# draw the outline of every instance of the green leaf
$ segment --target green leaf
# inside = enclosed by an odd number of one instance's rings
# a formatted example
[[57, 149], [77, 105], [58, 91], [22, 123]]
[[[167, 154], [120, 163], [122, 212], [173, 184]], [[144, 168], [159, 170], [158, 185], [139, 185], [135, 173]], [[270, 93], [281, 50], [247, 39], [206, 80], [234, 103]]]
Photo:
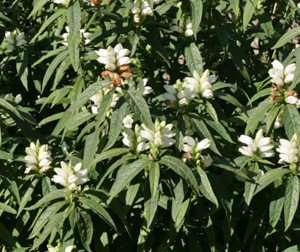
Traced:
[[195, 192], [199, 194], [199, 190], [197, 180], [193, 173], [191, 169], [179, 159], [171, 156], [163, 156], [159, 162], [162, 164], [163, 164], [172, 170], [187, 182], [187, 183]]
[[73, 105], [71, 105], [70, 110], [74, 110], [73, 111], [82, 107], [95, 93], [101, 89], [101, 88], [106, 87], [109, 85], [109, 80], [105, 80], [97, 82], [96, 82], [91, 85], [79, 95]]
[[57, 136], [64, 128], [68, 126], [71, 119], [72, 119], [73, 113], [69, 111], [67, 111], [62, 114], [64, 115], [59, 115], [57, 116], [61, 117], [59, 121], [56, 125], [51, 134], [52, 135]]
[[203, 7], [203, 5], [202, 0], [190, 0], [191, 8], [191, 16], [192, 26], [193, 30], [194, 38], [197, 39], [197, 35], [198, 29], [200, 25], [202, 17]]
[[38, 208], [44, 204], [51, 201], [52, 200], [60, 198], [65, 198], [67, 196], [65, 192], [65, 189], [60, 189], [53, 191], [48, 194], [41, 199], [35, 204], [30, 207], [27, 207], [26, 210], [33, 210]]
[[104, 149], [104, 151], [110, 148], [114, 145], [118, 138], [121, 132], [123, 124], [123, 119], [124, 119], [126, 115], [127, 105], [125, 102], [121, 107], [114, 111], [111, 117], [110, 125], [110, 129], [108, 135], [109, 140], [108, 141]]
[[117, 229], [113, 220], [109, 214], [101, 204], [98, 203], [100, 202], [95, 201], [95, 200], [82, 197], [79, 197], [79, 201], [85, 205], [86, 205], [90, 208], [102, 219], [108, 224], [117, 232]]
[[154, 128], [154, 124], [153, 124], [149, 108], [146, 101], [145, 100], [141, 95], [140, 93], [135, 90], [131, 88], [128, 89], [130, 90], [123, 90], [125, 97], [126, 100], [129, 104], [131, 108], [132, 112], [136, 114], [141, 122], [145, 124], [148, 128], [152, 129]]
[[248, 171], [248, 175], [253, 181], [246, 181], [245, 184], [244, 194], [243, 194], [246, 205], [249, 206], [252, 199], [254, 195], [254, 191], [255, 191], [257, 185], [256, 183], [256, 179], [259, 173], [259, 166], [257, 162], [253, 163], [252, 163]]
[[17, 213], [17, 211], [8, 205], [0, 202], [0, 210], [2, 211], [16, 215]]
[[[68, 69], [71, 64], [70, 58], [66, 58], [66, 59], [62, 61], [60, 65], [57, 69], [55, 77], [52, 88], [51, 89], [51, 90], [55, 90], [57, 86], [61, 80], [65, 75], [66, 70]], [[52, 106], [54, 106], [55, 103], [53, 102]], [[66, 88], [70, 89], [70, 87], [68, 87]]]
[[66, 207], [65, 211], [62, 211], [53, 215], [49, 222], [46, 224], [42, 232], [38, 237], [38, 238], [34, 240], [34, 242], [30, 251], [32, 251], [39, 247], [47, 238], [51, 233], [55, 227], [59, 222], [64, 222], [63, 216], [64, 218], [65, 212], [66, 210], [67, 212], [67, 208]]
[[152, 198], [156, 198], [155, 197], [158, 192], [159, 183], [160, 179], [160, 170], [159, 163], [157, 162], [153, 162], [150, 164], [149, 173], [149, 180], [151, 195]]
[[235, 165], [230, 163], [224, 159], [218, 158], [213, 158], [213, 162], [212, 165], [213, 165], [226, 170], [232, 172], [237, 175], [243, 178], [248, 179], [250, 178], [241, 170], [232, 167]]
[[288, 90], [293, 90], [297, 85], [298, 83], [299, 85], [300, 79], [300, 70], [299, 72], [300, 66], [300, 50], [299, 50], [296, 55], [296, 66], [295, 75], [292, 83], [289, 87]]
[[35, 42], [35, 41], [42, 32], [53, 22], [59, 17], [66, 14], [67, 10], [64, 8], [62, 8], [57, 11], [49, 18], [45, 21], [40, 29], [31, 40], [29, 43], [31, 44]]
[[245, 130], [245, 134], [247, 135], [251, 132], [252, 133], [257, 130], [257, 125], [258, 127], [259, 122], [261, 122], [265, 116], [265, 114], [274, 106], [267, 101], [263, 101], [265, 102], [262, 102], [254, 109], [250, 111], [248, 111], [249, 115], [249, 117], [247, 121], [247, 125]]
[[262, 97], [269, 96], [271, 94], [271, 90], [269, 86], [268, 88], [261, 90], [257, 93], [254, 94], [249, 101], [248, 104], [252, 104], [255, 101]]
[[287, 103], [284, 110], [282, 119], [285, 131], [289, 139], [291, 139], [295, 133], [299, 136], [300, 136], [300, 116], [298, 111], [295, 106], [296, 105], [288, 104]]
[[22, 118], [18, 110], [9, 102], [2, 98], [0, 98], [0, 107], [1, 107], [7, 111], [9, 110], [10, 111], [16, 115], [17, 117]]
[[289, 228], [291, 224], [295, 214], [298, 207], [299, 200], [300, 194], [300, 182], [298, 176], [293, 176], [288, 180], [286, 189], [285, 193], [284, 210], [285, 232]]
[[201, 55], [199, 50], [195, 43], [191, 43], [188, 47], [185, 47], [184, 53], [186, 62], [188, 67], [191, 74], [193, 74], [194, 71], [197, 71], [200, 75], [203, 71], [203, 64]]
[[91, 252], [90, 246], [93, 236], [93, 223], [90, 214], [86, 211], [80, 208], [78, 209], [79, 215], [79, 219], [76, 223], [78, 228], [81, 241], [84, 246], [86, 250]]
[[98, 113], [96, 119], [96, 128], [98, 128], [100, 126], [107, 116], [107, 112], [108, 112], [111, 106], [112, 101], [113, 99], [114, 91], [111, 90], [105, 95], [102, 101], [98, 110]]
[[155, 12], [158, 13], [159, 16], [161, 16], [167, 12], [170, 8], [174, 6], [174, 3], [178, 0], [169, 0], [162, 4], [157, 6], [155, 9]]
[[281, 111], [282, 107], [283, 106], [275, 106], [271, 108], [267, 115], [265, 120], [266, 122], [267, 127], [266, 128], [266, 134], [268, 134], [273, 125], [275, 120], [276, 120], [276, 118]]
[[244, 109], [243, 105], [236, 99], [236, 98], [229, 94], [222, 92], [216, 91], [218, 92], [214, 92], [214, 96], [219, 98], [229, 103], [230, 103], [235, 106], [242, 109], [243, 111]]
[[239, 16], [239, 12], [240, 10], [239, 1], [241, 0], [229, 0], [230, 5], [235, 15], [236, 20]]
[[40, 10], [42, 9], [45, 4], [49, 2], [48, 0], [36, 0], [38, 1], [34, 1], [34, 7], [33, 9], [27, 18], [28, 19]]
[[96, 151], [97, 153], [99, 139], [100, 129], [99, 129], [94, 132], [88, 135], [86, 138], [84, 150], [83, 163], [83, 167], [88, 167], [88, 173], [94, 172], [94, 166], [96, 165], [90, 165], [93, 161], [95, 159]]
[[282, 210], [284, 205], [285, 197], [284, 198], [285, 191], [285, 187], [282, 185], [275, 189], [270, 200], [269, 211], [269, 222], [272, 227], [275, 227], [279, 220], [281, 215]]
[[147, 199], [145, 196], [145, 200], [144, 207], [145, 213], [145, 217], [147, 221], [147, 228], [151, 228], [150, 227], [153, 222], [154, 221], [157, 210], [159, 198], [159, 193], [156, 193], [153, 198], [152, 196]]
[[17, 217], [19, 216], [21, 212], [24, 208], [29, 200], [30, 200], [31, 196], [34, 191], [35, 188], [39, 181], [39, 178], [35, 178], [32, 182], [31, 184], [31, 181], [29, 181], [30, 183], [28, 188], [24, 195], [23, 195], [20, 203], [18, 212]]
[[16, 69], [22, 83], [26, 90], [28, 91], [28, 79], [27, 81], [28, 73], [28, 67], [27, 69], [28, 61], [28, 54], [24, 51], [20, 53], [19, 54], [16, 60]]
[[148, 159], [141, 159], [129, 164], [124, 166], [120, 168], [117, 174], [116, 180], [115, 181], [111, 188], [110, 193], [110, 197], [109, 202], [115, 197], [130, 183], [132, 179], [138, 175], [151, 161]]
[[103, 160], [113, 158], [113, 157], [121, 155], [129, 152], [130, 150], [127, 148], [115, 148], [113, 149], [112, 149], [105, 151], [100, 154], [96, 155], [93, 161], [89, 164], [88, 164], [86, 168], [89, 170], [91, 166], [92, 166]]
[[34, 225], [32, 230], [29, 236], [29, 239], [31, 239], [39, 235], [41, 230], [52, 218], [62, 207], [68, 204], [68, 202], [66, 201], [59, 201], [61, 202], [57, 202], [47, 207], [42, 213], [39, 217]]
[[255, 11], [255, 9], [257, 5], [259, 0], [247, 0], [244, 10], [243, 19], [243, 30], [245, 31], [247, 27], [247, 26], [252, 18], [253, 15]]
[[212, 188], [209, 180], [206, 173], [202, 169], [201, 167], [197, 166], [197, 171], [200, 177], [201, 182], [199, 188], [204, 197], [206, 198], [213, 203], [218, 207], [218, 201]]
[[290, 171], [292, 170], [280, 168], [276, 168], [278, 169], [274, 169], [270, 170], [261, 176], [259, 178], [257, 182], [258, 183], [258, 187], [256, 189], [255, 194], [257, 193], [267, 186], [273, 182], [278, 179], [281, 180], [284, 175], [292, 172]]
[[67, 56], [69, 51], [65, 50], [61, 52], [53, 59], [53, 60], [47, 69], [47, 70], [44, 75], [42, 85], [42, 93], [45, 88], [51, 77], [58, 66]]
[[[1, 221], [0, 223], [0, 240], [1, 240], [6, 244], [11, 245], [9, 246], [14, 247], [15, 241], [13, 237], [10, 232], [10, 231], [7, 230], [7, 229]], [[2, 242], [1, 246], [3, 244]], [[5, 251], [4, 249], [3, 251]]]
[[292, 246], [284, 250], [283, 252], [298, 252], [300, 249], [299, 245], [295, 245], [293, 246]]
[[300, 34], [300, 26], [297, 27], [292, 29], [285, 33], [277, 42], [271, 49], [273, 50], [283, 46], [287, 43], [291, 41], [294, 38]]
[[33, 68], [34, 67], [39, 64], [46, 59], [47, 59], [58, 54], [59, 53], [66, 50], [66, 48], [62, 46], [63, 47], [60, 47], [51, 51], [47, 52], [48, 53], [37, 60], [37, 61], [33, 63], [31, 67]]
[[[219, 11], [215, 9], [213, 11], [212, 9], [213, 20], [218, 38], [222, 47], [226, 49], [228, 48], [229, 44], [229, 36], [226, 27], [226, 22]], [[238, 2], [238, 0], [231, 0], [231, 2], [234, 1], [234, 2]], [[239, 9], [236, 10], [239, 11]]]
[[78, 0], [75, 0], [70, 2], [68, 9], [67, 16], [67, 21], [70, 29], [69, 33], [68, 42], [68, 46], [70, 58], [72, 64], [75, 71], [77, 71], [80, 65], [79, 52], [79, 45], [81, 40], [80, 33], [80, 23], [81, 15], [80, 4]]
[[5, 152], [0, 150], [0, 160], [9, 160], [13, 159], [13, 155], [11, 153]]

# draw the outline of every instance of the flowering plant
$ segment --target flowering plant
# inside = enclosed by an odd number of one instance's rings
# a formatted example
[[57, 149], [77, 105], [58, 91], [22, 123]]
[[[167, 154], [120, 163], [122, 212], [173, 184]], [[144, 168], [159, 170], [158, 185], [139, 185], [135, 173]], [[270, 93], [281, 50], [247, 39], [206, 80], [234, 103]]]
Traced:
[[213, 251], [217, 252], [254, 251], [299, 251], [298, 230], [299, 225], [300, 171], [299, 151], [300, 121], [299, 107], [300, 57], [299, 37], [300, 7], [296, 0], [185, 0], [51, 0], [20, 1], [0, 0], [0, 109], [0, 248], [1, 252], [40, 251], [160, 251]]

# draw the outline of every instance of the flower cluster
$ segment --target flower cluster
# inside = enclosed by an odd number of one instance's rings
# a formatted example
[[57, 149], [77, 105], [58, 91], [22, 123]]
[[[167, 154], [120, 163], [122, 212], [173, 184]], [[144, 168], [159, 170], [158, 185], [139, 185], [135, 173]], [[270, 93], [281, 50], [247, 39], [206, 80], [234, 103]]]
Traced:
[[285, 67], [282, 63], [277, 60], [276, 60], [272, 62], [273, 69], [272, 67], [268, 72], [271, 78], [271, 82], [273, 83], [271, 92], [271, 96], [270, 103], [271, 103], [275, 100], [285, 100], [285, 102], [290, 104], [294, 104], [298, 107], [300, 107], [300, 100], [298, 99], [298, 95], [296, 91], [292, 90], [287, 91], [288, 87], [287, 87], [292, 81], [293, 83], [296, 68], [296, 64], [289, 64], [289, 65]]
[[42, 173], [46, 172], [50, 167], [51, 169], [51, 161], [52, 163], [51, 153], [48, 149], [48, 145], [40, 145], [39, 139], [36, 143], [31, 142], [29, 147], [26, 148], [25, 151], [27, 155], [25, 157], [26, 164], [26, 168], [25, 172], [26, 174], [30, 172], [32, 170], [37, 172]]
[[291, 140], [292, 141], [289, 141], [285, 139], [280, 139], [280, 143], [281, 145], [275, 150], [280, 153], [279, 155], [280, 159], [278, 163], [282, 163], [285, 162], [291, 164], [296, 163], [299, 161], [298, 152], [299, 154], [298, 147], [299, 144], [298, 137], [296, 134], [294, 134]]
[[[126, 8], [130, 8], [133, 16], [133, 19], [135, 23], [139, 23], [142, 19], [143, 21], [147, 15], [153, 12], [153, 9], [152, 9], [147, 1], [148, 0], [136, 0], [133, 2], [125, 2], [124, 5]], [[155, 2], [157, 1], [152, 1]]]
[[205, 70], [201, 75], [196, 71], [193, 72], [193, 77], [186, 77], [183, 82], [177, 80], [176, 84], [172, 86], [168, 85], [163, 85], [167, 92], [168, 93], [164, 93], [165, 99], [171, 102], [170, 106], [176, 106], [181, 107], [189, 104], [192, 99], [196, 97], [200, 96], [207, 99], [213, 97], [212, 87], [212, 83], [216, 82], [216, 78], [214, 75], [210, 75], [210, 70]]
[[113, 49], [110, 45], [107, 49], [99, 49], [98, 51], [94, 51], [98, 54], [99, 58], [96, 60], [100, 63], [105, 65], [105, 69], [109, 70], [110, 71], [116, 71], [117, 68], [130, 63], [130, 58], [126, 56], [131, 52], [127, 49], [123, 48], [122, 44], [118, 43]]
[[[192, 23], [189, 17], [188, 18], [184, 18], [184, 15], [179, 21], [178, 25], [173, 26], [172, 25], [171, 30], [176, 31], [182, 34], [184, 34], [184, 36], [189, 37], [193, 35], [194, 34], [193, 31]], [[177, 21], [176, 19], [175, 22]]]
[[73, 168], [71, 161], [67, 165], [66, 163], [62, 161], [61, 164], [61, 168], [54, 168], [54, 170], [57, 175], [54, 175], [52, 179], [51, 180], [56, 183], [60, 184], [66, 188], [71, 192], [77, 190], [79, 185], [83, 184], [89, 181], [89, 179], [87, 175], [87, 169], [82, 169], [82, 163], [77, 163]]
[[5, 32], [5, 36], [7, 43], [6, 48], [9, 50], [14, 50], [14, 49], [19, 47], [27, 43], [25, 39], [24, 33], [22, 32], [20, 33], [16, 31], [12, 32]]
[[256, 133], [255, 140], [250, 137], [245, 135], [241, 135], [238, 140], [243, 143], [247, 145], [247, 146], [240, 147], [239, 150], [243, 155], [248, 156], [254, 158], [261, 158], [270, 157], [274, 156], [273, 146], [271, 145], [271, 141], [270, 137], [263, 137], [263, 130], [261, 129]]
[[171, 146], [175, 143], [175, 139], [172, 138], [176, 135], [172, 130], [174, 124], [166, 124], [166, 121], [159, 122], [158, 118], [155, 122], [153, 130], [148, 128], [144, 123], [140, 126], [136, 124], [132, 131], [134, 121], [132, 115], [127, 115], [123, 121], [124, 129], [122, 133], [123, 137], [123, 144], [133, 149], [137, 152], [141, 152], [150, 148], [150, 152], [155, 159], [158, 154], [159, 149]]
[[185, 152], [183, 156], [184, 157], [183, 160], [185, 162], [190, 159], [192, 159], [196, 160], [197, 163], [200, 163], [200, 157], [203, 162], [206, 162], [207, 159], [206, 159], [202, 156], [201, 155], [202, 150], [206, 149], [210, 147], [211, 142], [210, 140], [206, 138], [199, 142], [197, 138], [195, 140], [193, 137], [189, 136], [185, 136], [183, 139], [184, 144], [183, 145], [182, 150]]
[[[91, 41], [90, 39], [90, 35], [92, 35], [88, 32], [84, 32], [86, 31], [84, 29], [80, 29], [80, 36], [83, 40], [84, 38], [84, 43], [87, 44]], [[70, 31], [70, 30], [69, 26], [66, 26], [65, 28], [67, 32], [62, 34], [62, 36], [64, 40], [62, 43], [63, 45], [68, 46], [68, 39]]]
[[167, 92], [163, 94], [165, 99], [171, 102], [172, 103], [168, 105], [176, 106], [180, 107], [188, 105], [190, 101], [194, 98], [195, 98], [196, 94], [190, 87], [187, 87], [187, 83], [179, 80], [177, 80], [175, 84], [173, 86], [169, 85], [164, 85], [164, 89], [165, 88]]

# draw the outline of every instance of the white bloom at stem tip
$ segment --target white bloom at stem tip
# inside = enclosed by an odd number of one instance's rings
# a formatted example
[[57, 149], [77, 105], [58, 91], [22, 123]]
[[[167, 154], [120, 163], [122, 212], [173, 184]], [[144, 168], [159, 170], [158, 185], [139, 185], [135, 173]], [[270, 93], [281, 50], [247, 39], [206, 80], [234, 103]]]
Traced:
[[292, 163], [296, 163], [299, 161], [298, 152], [299, 154], [298, 147], [298, 136], [295, 134], [294, 134], [291, 140], [292, 141], [289, 141], [285, 139], [280, 139], [280, 147], [275, 150], [280, 153], [279, 155], [280, 159], [278, 163], [280, 163], [280, 164], [284, 162], [292, 164]]
[[60, 184], [65, 187], [70, 191], [74, 191], [78, 189], [78, 186], [85, 183], [89, 181], [89, 179], [87, 175], [87, 169], [82, 169], [82, 163], [77, 163], [73, 168], [71, 161], [67, 165], [66, 163], [62, 161], [61, 164], [61, 168], [56, 168], [54, 169], [55, 173], [56, 173], [51, 180], [56, 183]]
[[113, 49], [110, 45], [107, 49], [99, 49], [98, 51], [94, 51], [98, 54], [99, 58], [96, 60], [100, 63], [105, 65], [105, 69], [109, 70], [110, 71], [114, 71], [119, 67], [123, 65], [128, 65], [130, 62], [130, 58], [126, 56], [131, 52], [127, 48], [123, 48], [122, 44], [118, 43]]
[[296, 68], [296, 64], [294, 63], [289, 65], [285, 67], [284, 66], [282, 63], [277, 60], [274, 60], [272, 63], [273, 68], [271, 68], [268, 72], [271, 78], [272, 78], [271, 81], [275, 84], [279, 86], [283, 86], [292, 82], [293, 81]]
[[256, 133], [255, 140], [250, 137], [245, 135], [241, 135], [238, 140], [243, 143], [247, 145], [239, 148], [239, 152], [246, 156], [253, 157], [257, 157], [261, 158], [270, 157], [274, 156], [273, 146], [271, 144], [271, 139], [268, 137], [263, 137], [263, 130], [261, 129]]
[[137, 87], [137, 91], [143, 96], [147, 95], [153, 92], [153, 89], [149, 86], [147, 86], [148, 79], [146, 78], [143, 79], [138, 83]]
[[46, 172], [50, 167], [51, 169], [51, 161], [52, 163], [51, 153], [48, 149], [48, 145], [40, 145], [40, 143], [38, 139], [36, 143], [31, 142], [29, 147], [26, 148], [25, 151], [27, 155], [24, 158], [26, 162], [26, 168], [25, 172], [26, 174], [33, 170], [37, 172], [42, 173]]
[[123, 126], [126, 128], [132, 128], [132, 125], [134, 121], [132, 117], [132, 115], [127, 115], [123, 120]]
[[68, 5], [70, 0], [53, 0], [54, 3], [59, 4], [66, 5], [67, 6]]
[[[199, 143], [197, 137], [195, 140], [193, 137], [189, 136], [185, 136], [183, 139], [183, 143], [182, 149], [185, 153], [183, 156], [183, 160], [185, 163], [188, 159], [192, 159], [197, 160], [198, 163], [203, 162], [205, 158], [201, 155], [202, 150], [206, 149], [210, 147], [211, 142], [210, 140], [206, 138], [202, 140]], [[207, 165], [209, 163], [208, 161]]]
[[7, 44], [6, 47], [9, 50], [13, 50], [27, 43], [26, 39], [25, 41], [25, 36], [23, 32], [20, 33], [16, 31], [10, 32], [6, 31], [8, 32], [5, 32], [5, 36]]

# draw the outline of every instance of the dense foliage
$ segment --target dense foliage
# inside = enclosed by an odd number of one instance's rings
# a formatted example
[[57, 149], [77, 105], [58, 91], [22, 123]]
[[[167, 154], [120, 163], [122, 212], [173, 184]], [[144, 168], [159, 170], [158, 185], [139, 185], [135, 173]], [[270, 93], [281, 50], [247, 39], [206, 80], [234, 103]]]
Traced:
[[1, 251], [180, 251], [271, 251], [299, 252], [300, 212], [298, 206], [300, 194], [300, 122], [298, 93], [300, 78], [300, 49], [298, 45], [300, 5], [294, 0], [177, 0], [33, 0], [1, 0], [0, 5], [0, 70], [0, 244]]

